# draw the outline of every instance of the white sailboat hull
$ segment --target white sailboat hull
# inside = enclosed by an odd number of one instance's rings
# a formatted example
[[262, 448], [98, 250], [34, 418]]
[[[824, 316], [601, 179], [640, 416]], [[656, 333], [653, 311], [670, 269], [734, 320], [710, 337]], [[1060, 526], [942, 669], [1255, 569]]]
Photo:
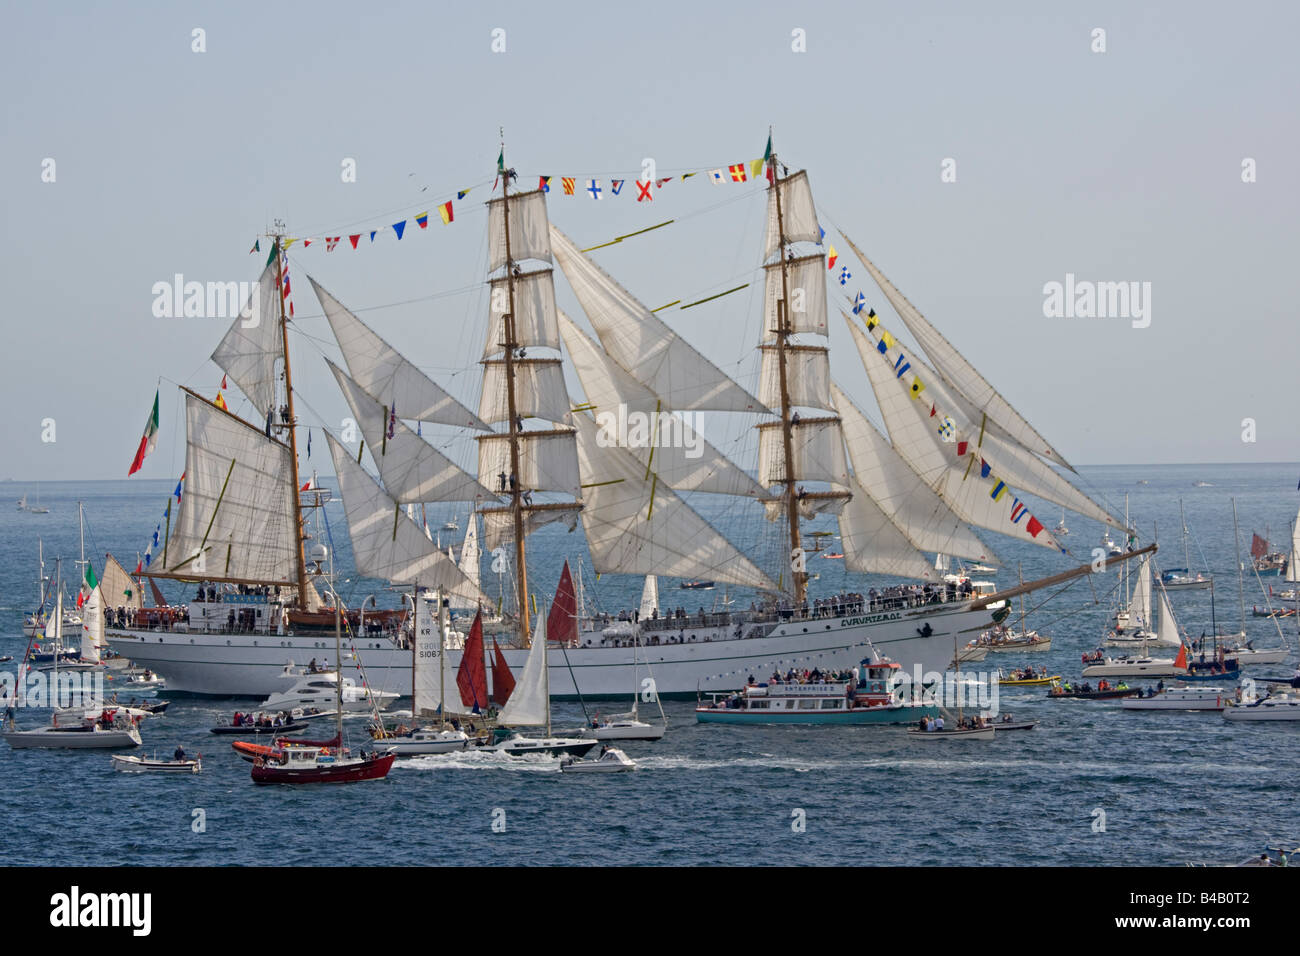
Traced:
[[[686, 643], [640, 645], [568, 648], [567, 656], [553, 647], [548, 656], [551, 696], [576, 699], [575, 674], [584, 698], [626, 698], [635, 671], [644, 677], [648, 664], [660, 696], [692, 698], [698, 693], [738, 690], [751, 674], [765, 680], [776, 668], [850, 669], [874, 650], [897, 661], [909, 675], [918, 664], [923, 671], [946, 671], [956, 643], [964, 644], [990, 625], [989, 610], [970, 610], [967, 602], [935, 607], [896, 609], [835, 618], [796, 619], [771, 625], [763, 637], [733, 638], [731, 630], [684, 627]], [[166, 678], [169, 692], [219, 696], [267, 696], [283, 687], [282, 672], [287, 661], [320, 656], [333, 648], [319, 636], [143, 631], [108, 631], [106, 638], [113, 649]], [[409, 695], [412, 684], [411, 652], [384, 639], [364, 638], [355, 642], [370, 688]], [[528, 651], [512, 648], [502, 650], [512, 671], [521, 674]], [[452, 671], [459, 667], [462, 650], [449, 648], [445, 665]]]
[[1175, 668], [1175, 660], [1155, 658], [1156, 659], [1122, 660], [1109, 660], [1103, 663], [1089, 665], [1083, 668], [1082, 677], [1168, 677], [1177, 676], [1183, 672]]
[[18, 730], [5, 733], [4, 738], [13, 749], [107, 749], [141, 746], [141, 739], [137, 728], [103, 730], [97, 729], [46, 727], [28, 731]]
[[1268, 698], [1255, 704], [1226, 708], [1223, 712], [1224, 719], [1235, 721], [1300, 721], [1300, 698], [1287, 696], [1287, 697]]

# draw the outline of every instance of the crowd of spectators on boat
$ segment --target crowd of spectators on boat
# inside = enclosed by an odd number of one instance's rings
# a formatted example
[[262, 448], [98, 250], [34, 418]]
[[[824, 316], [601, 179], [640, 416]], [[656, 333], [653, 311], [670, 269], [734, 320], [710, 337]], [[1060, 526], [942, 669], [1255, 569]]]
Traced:
[[[823, 670], [815, 668], [799, 670], [789, 668], [783, 676], [778, 669], [774, 671], [768, 681], [769, 688], [775, 685], [791, 684], [843, 683], [856, 680], [856, 673], [852, 670]], [[756, 686], [756, 679], [751, 675], [748, 682], [748, 686]]]
[[246, 713], [236, 712], [233, 717], [231, 726], [242, 727], [272, 728], [288, 726], [292, 723], [293, 719], [289, 712], [282, 711], [273, 716], [263, 713]]

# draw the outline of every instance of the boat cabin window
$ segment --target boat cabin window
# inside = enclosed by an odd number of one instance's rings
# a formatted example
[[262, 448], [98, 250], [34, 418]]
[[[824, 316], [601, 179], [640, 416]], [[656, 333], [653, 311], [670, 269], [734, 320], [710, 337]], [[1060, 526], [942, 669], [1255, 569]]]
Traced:
[[821, 709], [827, 710], [825, 709], [837, 710], [841, 708], [843, 701], [839, 699], [835, 699], [833, 700], [822, 700]]
[[799, 709], [817, 709], [817, 700], [799, 700]]

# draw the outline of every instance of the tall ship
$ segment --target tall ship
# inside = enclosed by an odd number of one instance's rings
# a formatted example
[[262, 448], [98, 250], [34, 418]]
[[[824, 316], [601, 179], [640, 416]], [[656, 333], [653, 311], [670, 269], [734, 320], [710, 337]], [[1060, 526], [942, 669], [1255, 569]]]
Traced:
[[[748, 679], [803, 660], [847, 672], [865, 657], [887, 656], [906, 670], [944, 671], [954, 651], [1007, 613], [1007, 599], [1091, 573], [1088, 563], [993, 594], [979, 594], [941, 578], [927, 551], [994, 565], [999, 559], [975, 532], [982, 528], [1069, 556], [1019, 496], [1030, 494], [1131, 535], [1122, 522], [1064, 477], [1074, 470], [844, 235], [929, 361], [901, 345], [859, 295], [840, 310], [889, 434], [882, 433], [829, 371], [829, 286], [834, 288], [808, 175], [780, 164], [769, 143], [758, 384], [755, 395], [708, 359], [549, 222], [546, 191], [513, 189], [516, 173], [498, 158], [499, 195], [487, 202], [488, 298], [478, 410], [467, 408], [311, 278], [344, 362], [329, 365], [361, 432], [359, 449], [326, 432], [358, 574], [406, 590], [413, 610], [429, 591], [471, 617], [481, 608], [509, 670], [519, 673], [529, 657], [531, 596], [551, 587], [529, 576], [530, 535], [551, 523], [581, 530], [595, 573], [646, 577], [645, 594], [658, 594], [658, 578], [705, 581], [755, 598], [748, 610], [661, 614], [655, 599], [614, 624], [577, 613], [569, 627], [548, 626], [547, 674], [554, 697], [624, 697], [637, 667], [650, 668], [661, 697], [738, 690]], [[287, 662], [321, 657], [330, 642], [310, 621], [326, 615], [307, 571], [305, 509], [322, 503], [302, 490], [289, 340], [285, 243], [278, 234], [250, 304], [262, 321], [236, 320], [211, 356], [255, 411], [250, 421], [186, 388], [186, 489], [150, 577], [183, 581], [195, 599], [151, 628], [109, 628], [112, 649], [165, 677], [169, 692], [261, 696], [279, 690]], [[374, 690], [407, 692], [413, 685], [414, 621], [393, 611], [358, 625], [351, 654]], [[817, 541], [808, 524], [837, 522], [847, 572], [887, 576], [854, 594], [816, 594], [805, 562]], [[750, 416], [757, 434], [756, 461], [737, 462], [691, 430], [687, 411]], [[413, 509], [447, 501], [473, 504], [460, 561], [442, 550]], [[751, 513], [763, 546], [733, 541], [700, 512], [708, 500]], [[477, 444], [475, 475], [422, 436], [423, 425], [442, 426]], [[591, 331], [556, 308], [553, 264], [563, 273]], [[482, 587], [481, 562], [486, 552], [509, 589], [492, 598]], [[458, 669], [464, 650], [457, 634], [441, 628], [445, 669]], [[636, 411], [653, 424], [650, 439], [622, 435], [621, 421]], [[571, 398], [564, 379], [566, 356], [585, 394]], [[1152, 545], [1108, 558], [1110, 565], [1154, 551]], [[659, 428], [673, 431], [678, 441], [655, 440]]]

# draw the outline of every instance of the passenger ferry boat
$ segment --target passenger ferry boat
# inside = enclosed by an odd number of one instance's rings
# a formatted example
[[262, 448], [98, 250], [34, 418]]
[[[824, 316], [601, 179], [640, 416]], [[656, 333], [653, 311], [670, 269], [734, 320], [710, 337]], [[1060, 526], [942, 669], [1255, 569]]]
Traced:
[[696, 706], [697, 722], [747, 724], [903, 724], [939, 714], [937, 706], [905, 703], [896, 688], [899, 664], [888, 659], [862, 660], [857, 670], [856, 680], [817, 681], [808, 683], [774, 682], [750, 684], [735, 694], [711, 694], [711, 702]]

